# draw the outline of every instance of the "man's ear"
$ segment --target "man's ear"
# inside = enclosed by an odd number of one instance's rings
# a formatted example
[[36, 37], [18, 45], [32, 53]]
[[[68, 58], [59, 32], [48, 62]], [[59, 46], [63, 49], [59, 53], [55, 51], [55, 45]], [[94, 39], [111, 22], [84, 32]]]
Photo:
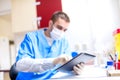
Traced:
[[52, 31], [53, 27], [53, 21], [51, 19], [49, 22], [49, 30]]
[[49, 27], [53, 26], [53, 21], [51, 19], [48, 24], [49, 24]]

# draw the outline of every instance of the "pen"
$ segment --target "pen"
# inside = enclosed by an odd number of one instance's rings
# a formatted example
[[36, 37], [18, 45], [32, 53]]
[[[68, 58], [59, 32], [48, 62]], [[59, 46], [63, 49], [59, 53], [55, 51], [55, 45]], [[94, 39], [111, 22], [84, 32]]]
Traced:
[[115, 61], [111, 54], [109, 52], [109, 55], [112, 61]]
[[114, 60], [111, 54], [109, 52], [109, 55], [111, 59], [111, 60], [115, 61]]

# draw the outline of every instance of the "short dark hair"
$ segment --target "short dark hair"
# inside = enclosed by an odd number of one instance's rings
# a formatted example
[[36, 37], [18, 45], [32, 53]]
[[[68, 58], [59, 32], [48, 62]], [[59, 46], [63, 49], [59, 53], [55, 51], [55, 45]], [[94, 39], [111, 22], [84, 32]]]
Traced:
[[58, 19], [59, 18], [60, 18], [66, 21], [66, 22], [70, 22], [69, 16], [64, 12], [60, 11], [56, 11], [55, 14], [54, 12], [51, 18], [51, 19], [53, 22], [54, 24]]

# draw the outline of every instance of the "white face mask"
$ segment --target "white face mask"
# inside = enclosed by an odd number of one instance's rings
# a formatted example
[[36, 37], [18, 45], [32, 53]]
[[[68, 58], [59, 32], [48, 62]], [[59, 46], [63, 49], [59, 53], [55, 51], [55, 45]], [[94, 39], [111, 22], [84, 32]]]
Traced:
[[55, 40], [60, 39], [64, 36], [64, 32], [60, 30], [55, 27], [53, 27], [52, 31], [50, 33], [52, 39]]

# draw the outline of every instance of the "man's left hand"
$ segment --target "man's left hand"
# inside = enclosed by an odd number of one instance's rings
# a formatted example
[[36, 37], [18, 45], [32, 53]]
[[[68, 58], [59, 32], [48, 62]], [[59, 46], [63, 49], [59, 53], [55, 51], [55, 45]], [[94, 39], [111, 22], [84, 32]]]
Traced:
[[76, 75], [80, 75], [84, 67], [84, 63], [82, 62], [73, 67], [73, 70]]

